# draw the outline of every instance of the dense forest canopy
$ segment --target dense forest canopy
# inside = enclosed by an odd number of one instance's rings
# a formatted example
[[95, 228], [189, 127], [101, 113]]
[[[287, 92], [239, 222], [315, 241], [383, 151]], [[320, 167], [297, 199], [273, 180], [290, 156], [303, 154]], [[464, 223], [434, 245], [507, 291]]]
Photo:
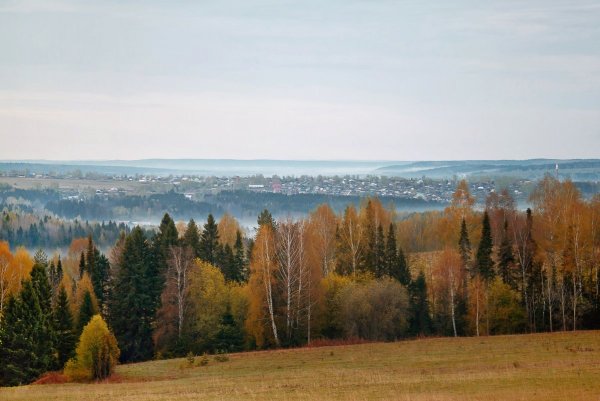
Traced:
[[[116, 340], [122, 363], [208, 352], [224, 352], [305, 345], [316, 339], [358, 339], [391, 341], [406, 337], [427, 335], [468, 336], [600, 328], [600, 195], [586, 201], [573, 183], [546, 177], [538, 183], [530, 198], [531, 209], [519, 210], [509, 191], [491, 192], [483, 208], [478, 208], [466, 182], [459, 182], [450, 205], [443, 210], [400, 216], [395, 209], [378, 198], [366, 198], [339, 211], [324, 202], [302, 218], [276, 218], [268, 208], [258, 214], [256, 233], [247, 237], [235, 217], [225, 213], [216, 220], [211, 213], [204, 222], [178, 222], [167, 212], [156, 231], [107, 225], [87, 225], [74, 233], [67, 252], [48, 256], [39, 250], [33, 258], [16, 237], [7, 238], [3, 227], [0, 256], [0, 383], [11, 385], [30, 382], [46, 370], [60, 369], [73, 357], [78, 338], [96, 314], [105, 319]], [[51, 218], [43, 221], [44, 229], [61, 230], [61, 220]], [[9, 225], [23, 218], [5, 210], [3, 220]], [[107, 253], [101, 252], [103, 240], [113, 242]]]

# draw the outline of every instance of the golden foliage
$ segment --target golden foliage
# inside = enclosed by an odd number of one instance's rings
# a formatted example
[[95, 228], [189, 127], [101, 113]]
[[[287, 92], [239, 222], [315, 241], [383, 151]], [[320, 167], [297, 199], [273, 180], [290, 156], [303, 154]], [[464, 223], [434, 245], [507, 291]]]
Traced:
[[219, 221], [217, 226], [220, 244], [224, 245], [228, 245], [233, 248], [236, 241], [237, 232], [242, 230], [237, 220], [231, 215], [226, 212]]
[[109, 330], [107, 325], [100, 315], [94, 315], [91, 320], [84, 328], [79, 340], [75, 358], [68, 361], [65, 367], [65, 373], [71, 380], [80, 381], [96, 379], [103, 379], [109, 377], [112, 373], [118, 361], [120, 353], [115, 336]]

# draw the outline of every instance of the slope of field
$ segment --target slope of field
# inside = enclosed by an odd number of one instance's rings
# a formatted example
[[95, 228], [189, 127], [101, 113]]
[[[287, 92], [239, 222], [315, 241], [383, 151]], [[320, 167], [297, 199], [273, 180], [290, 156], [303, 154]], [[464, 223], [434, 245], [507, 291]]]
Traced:
[[231, 355], [228, 362], [217, 362], [211, 357], [208, 366], [187, 367], [185, 358], [118, 366], [118, 380], [108, 383], [38, 385], [0, 389], [0, 400], [106, 400], [110, 399], [131, 401], [156, 400], [441, 400], [600, 400], [600, 332], [565, 333], [471, 338], [448, 338], [413, 340], [399, 342], [247, 353]]

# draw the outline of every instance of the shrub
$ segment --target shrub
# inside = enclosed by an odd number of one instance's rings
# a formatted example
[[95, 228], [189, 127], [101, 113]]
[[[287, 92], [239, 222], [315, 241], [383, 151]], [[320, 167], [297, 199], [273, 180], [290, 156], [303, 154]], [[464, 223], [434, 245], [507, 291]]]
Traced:
[[79, 343], [76, 350], [76, 356], [67, 362], [65, 369], [65, 373], [70, 379], [75, 381], [104, 379], [111, 375], [117, 363], [120, 352], [115, 338], [100, 315], [95, 315], [91, 320], [84, 328], [79, 340]]
[[225, 351], [219, 351], [215, 357], [214, 356], [215, 361], [220, 362], [225, 362], [229, 361], [229, 357]]
[[194, 355], [191, 351], [187, 353], [186, 359], [189, 366], [193, 366], [195, 362], [195, 357]]
[[392, 341], [407, 335], [408, 296], [406, 289], [395, 280], [385, 278], [371, 281], [354, 283], [343, 288], [340, 293], [338, 298], [341, 320], [346, 338], [357, 338], [378, 341]]
[[199, 362], [199, 366], [204, 366], [208, 365], [209, 361], [209, 359], [206, 353], [204, 353]]

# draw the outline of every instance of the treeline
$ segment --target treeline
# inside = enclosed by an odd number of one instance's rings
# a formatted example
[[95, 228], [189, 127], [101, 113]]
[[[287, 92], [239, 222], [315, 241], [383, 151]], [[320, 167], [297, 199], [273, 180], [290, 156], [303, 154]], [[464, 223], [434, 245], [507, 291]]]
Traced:
[[[316, 194], [297, 194], [291, 195], [268, 192], [257, 192], [241, 190], [222, 191], [214, 195], [205, 195], [205, 201], [218, 206], [234, 215], [253, 218], [266, 208], [275, 216], [293, 214], [306, 215], [322, 204], [328, 204], [335, 212], [342, 212], [350, 203], [356, 207], [360, 205], [363, 198], [356, 196], [351, 196]], [[408, 210], [419, 211], [441, 209], [446, 205], [442, 202], [428, 201], [421, 199], [390, 197], [379, 199], [386, 205], [393, 205], [396, 210]]]
[[166, 212], [175, 218], [184, 218], [191, 215], [206, 215], [210, 213], [221, 215], [223, 212], [220, 206], [203, 202], [193, 201], [187, 198], [181, 193], [177, 193], [172, 190], [162, 194], [153, 194], [148, 196], [126, 195], [106, 197], [97, 195], [85, 200], [76, 200], [62, 199], [50, 201], [44, 206], [47, 210], [59, 216], [66, 218], [99, 219], [152, 219]]
[[[116, 337], [122, 362], [204, 353], [303, 345], [318, 339], [359, 339], [391, 341], [411, 336], [436, 335], [463, 336], [598, 328], [600, 324], [600, 277], [597, 256], [600, 251], [600, 195], [586, 202], [573, 184], [548, 177], [539, 183], [531, 197], [532, 210], [518, 211], [509, 192], [491, 193], [479, 211], [465, 181], [458, 185], [451, 204], [444, 211], [417, 215], [401, 219], [378, 199], [364, 199], [358, 207], [350, 205], [339, 215], [328, 205], [318, 206], [307, 218], [275, 220], [267, 209], [258, 216], [258, 230], [252, 238], [244, 238], [236, 220], [225, 214], [217, 223], [211, 214], [201, 228], [193, 221], [176, 223], [167, 213], [156, 232], [146, 232], [138, 227], [121, 235], [107, 257], [99, 252], [92, 238], [74, 240], [66, 257], [55, 256], [48, 261], [38, 254], [32, 262], [22, 248], [11, 254], [6, 243], [0, 259], [1, 288], [6, 288], [1, 297], [0, 354], [10, 368], [0, 368], [1, 383], [16, 384], [33, 380], [43, 370], [23, 367], [21, 355], [48, 358], [34, 345], [44, 341], [46, 330], [31, 329], [31, 342], [23, 342], [15, 333], [26, 329], [13, 322], [34, 321], [23, 306], [28, 303], [29, 280], [48, 281], [50, 299], [47, 316], [69, 310], [73, 323], [47, 329], [56, 350], [61, 339], [76, 338], [86, 322], [97, 312], [105, 318]], [[52, 352], [60, 361], [39, 364], [47, 369], [61, 367], [61, 352]], [[72, 352], [73, 341], [61, 347]]]
[[117, 223], [113, 221], [92, 223], [75, 220], [71, 222], [46, 215], [42, 217], [32, 213], [25, 213], [21, 210], [15, 211], [4, 209], [1, 215], [0, 232], [0, 240], [6, 241], [10, 244], [14, 244], [31, 249], [44, 248], [42, 249], [63, 248], [68, 247], [74, 239], [90, 235], [94, 237], [98, 246], [102, 248], [113, 247], [121, 232], [129, 233], [129, 227], [123, 223]]

